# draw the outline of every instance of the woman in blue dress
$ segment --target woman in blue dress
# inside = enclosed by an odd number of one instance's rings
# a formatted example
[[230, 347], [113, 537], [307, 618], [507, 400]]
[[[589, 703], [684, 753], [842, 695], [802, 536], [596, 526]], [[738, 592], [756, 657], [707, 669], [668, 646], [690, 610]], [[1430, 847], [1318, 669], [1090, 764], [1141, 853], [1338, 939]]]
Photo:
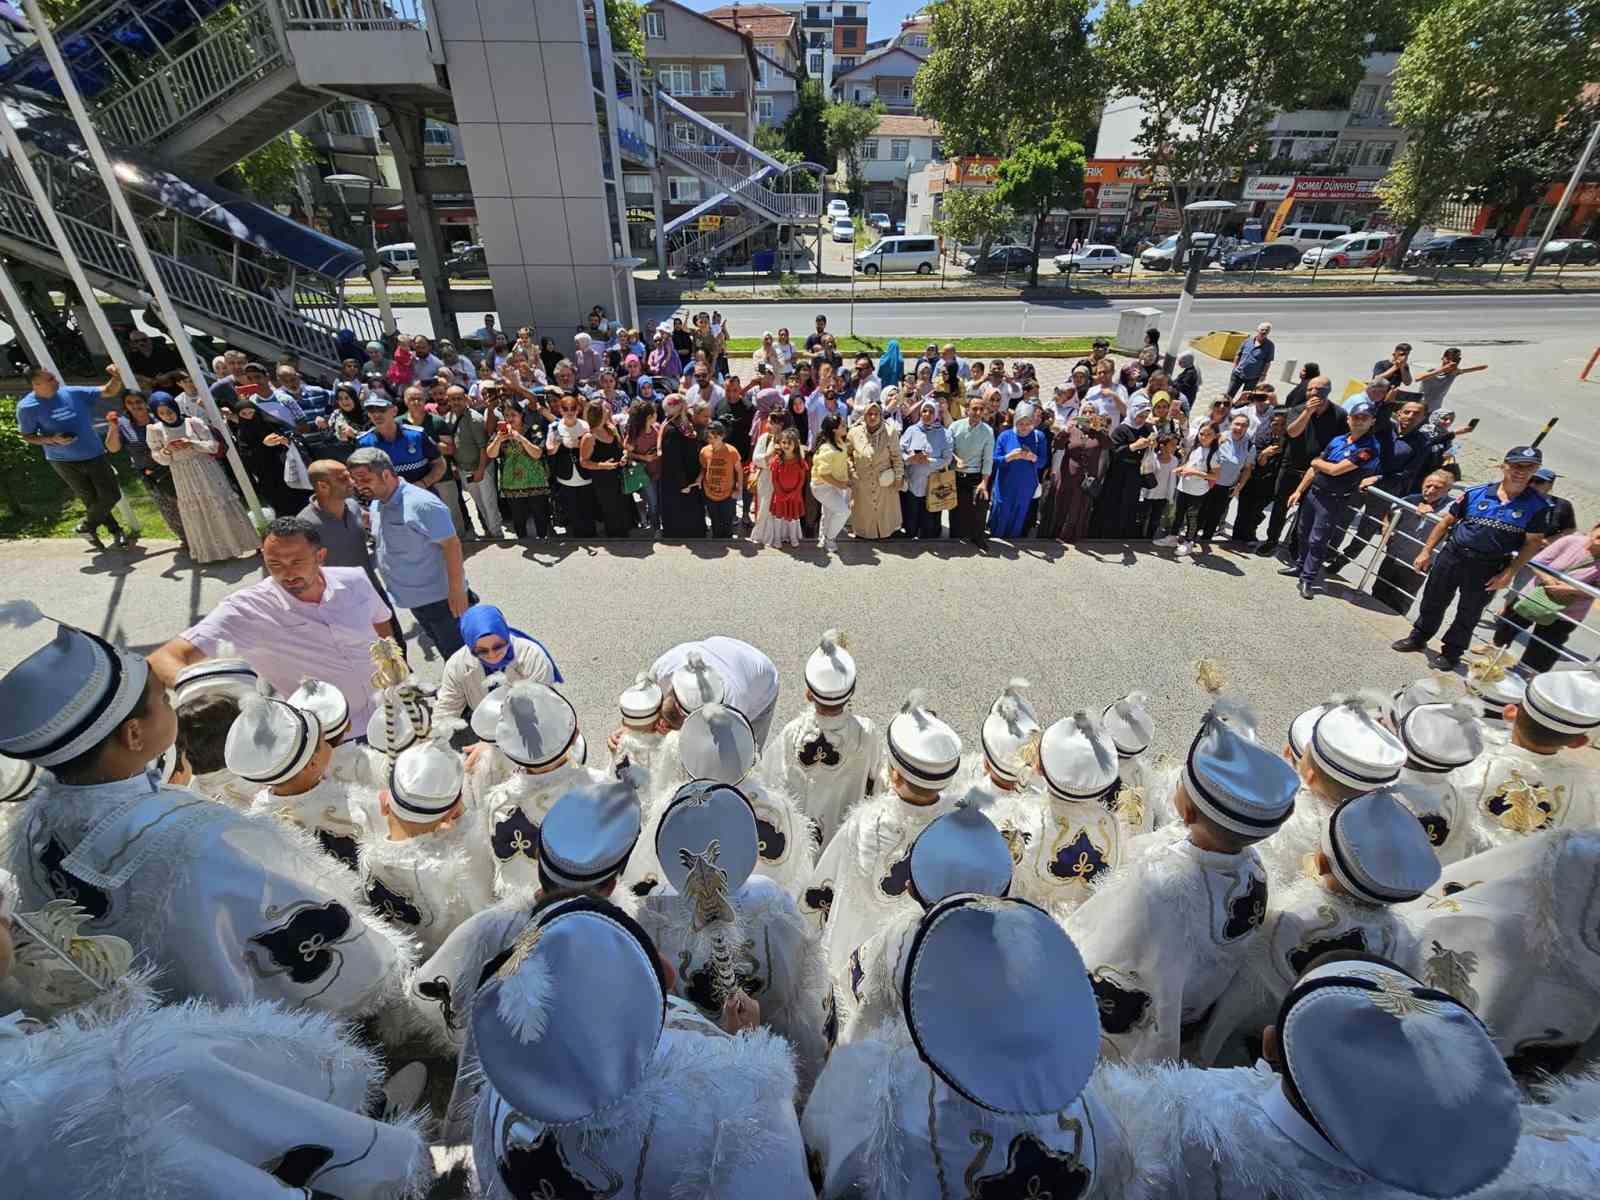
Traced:
[[1015, 410], [1013, 426], [999, 435], [994, 452], [993, 496], [989, 518], [989, 534], [994, 537], [1015, 538], [1023, 533], [1030, 504], [1042, 473], [1049, 469], [1048, 439], [1037, 427], [1037, 413], [1033, 404], [1023, 403]]

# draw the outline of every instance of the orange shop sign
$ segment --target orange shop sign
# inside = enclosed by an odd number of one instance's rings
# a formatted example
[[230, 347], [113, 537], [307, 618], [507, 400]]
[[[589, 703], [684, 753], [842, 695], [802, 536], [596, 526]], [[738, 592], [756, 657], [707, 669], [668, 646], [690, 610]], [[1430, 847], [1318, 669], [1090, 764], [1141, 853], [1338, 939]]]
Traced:
[[1088, 159], [1085, 164], [1084, 181], [1091, 184], [1106, 184], [1111, 183], [1135, 185], [1149, 185], [1155, 181], [1147, 161], [1132, 159]]
[[947, 184], [958, 185], [991, 185], [995, 183], [1000, 159], [996, 157], [982, 157], [969, 156], [953, 158], [946, 168], [945, 180]]

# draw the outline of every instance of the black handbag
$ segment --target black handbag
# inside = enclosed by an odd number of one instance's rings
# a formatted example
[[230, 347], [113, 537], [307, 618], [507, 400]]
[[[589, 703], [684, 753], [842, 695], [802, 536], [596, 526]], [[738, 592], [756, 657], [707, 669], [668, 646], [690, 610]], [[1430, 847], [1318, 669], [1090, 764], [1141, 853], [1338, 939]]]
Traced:
[[1103, 485], [1103, 479], [1095, 476], [1086, 475], [1081, 478], [1082, 491], [1092, 499], [1096, 498], [1100, 495]]

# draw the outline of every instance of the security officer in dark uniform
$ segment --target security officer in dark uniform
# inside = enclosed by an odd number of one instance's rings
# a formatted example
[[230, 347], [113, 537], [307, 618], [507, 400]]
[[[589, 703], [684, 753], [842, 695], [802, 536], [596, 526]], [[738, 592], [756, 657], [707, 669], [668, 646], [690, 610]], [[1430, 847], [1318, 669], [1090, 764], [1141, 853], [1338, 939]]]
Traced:
[[1461, 494], [1437, 524], [1412, 565], [1427, 576], [1416, 620], [1409, 635], [1391, 646], [1397, 652], [1423, 651], [1439, 627], [1452, 599], [1457, 599], [1456, 615], [1442, 638], [1442, 652], [1431, 661], [1437, 667], [1454, 669], [1468, 648], [1474, 628], [1493, 593], [1509, 585], [1516, 572], [1544, 546], [1554, 520], [1554, 505], [1528, 485], [1542, 461], [1542, 452], [1534, 446], [1516, 446], [1504, 456], [1501, 482], [1478, 485]]
[[1296, 530], [1300, 551], [1300, 562], [1279, 569], [1279, 575], [1299, 575], [1299, 594], [1307, 600], [1313, 597], [1333, 535], [1344, 527], [1361, 480], [1378, 473], [1382, 448], [1373, 433], [1375, 415], [1372, 403], [1364, 399], [1352, 403], [1346, 411], [1349, 432], [1334, 437], [1306, 471], [1289, 502], [1301, 504]]

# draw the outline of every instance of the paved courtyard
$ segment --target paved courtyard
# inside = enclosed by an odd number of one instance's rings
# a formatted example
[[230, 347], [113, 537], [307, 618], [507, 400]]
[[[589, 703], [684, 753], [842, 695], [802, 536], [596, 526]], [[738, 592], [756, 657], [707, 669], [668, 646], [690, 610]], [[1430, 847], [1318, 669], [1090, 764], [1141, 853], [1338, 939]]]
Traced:
[[[1032, 699], [1047, 722], [1083, 706], [1101, 708], [1131, 687], [1148, 691], [1158, 718], [1157, 751], [1183, 752], [1205, 706], [1190, 665], [1202, 654], [1218, 659], [1230, 684], [1259, 706], [1269, 738], [1280, 739], [1293, 715], [1335, 690], [1372, 684], [1390, 690], [1426, 670], [1422, 658], [1389, 652], [1405, 623], [1336, 584], [1314, 602], [1301, 601], [1269, 560], [1218, 551], [1194, 564], [1107, 544], [993, 543], [987, 556], [953, 544], [845, 543], [838, 559], [758, 549], [744, 542], [705, 543], [692, 549], [649, 542], [478, 548], [468, 559], [472, 586], [550, 648], [568, 681], [564, 687], [592, 738], [615, 726], [615, 697], [660, 650], [680, 640], [720, 632], [748, 639], [772, 656], [783, 676], [779, 715], [786, 720], [802, 701], [801, 666], [823, 629], [844, 628], [862, 669], [856, 709], [882, 722], [912, 687], [923, 687], [970, 744], [981, 717], [1009, 676], [1032, 680]], [[31, 597], [48, 613], [143, 650], [179, 632], [233, 587], [258, 576], [246, 562], [206, 573], [174, 566], [171, 546], [151, 543], [141, 555], [89, 554], [75, 541], [15, 542], [0, 548], [6, 595]], [[39, 640], [39, 631], [0, 630], [0, 666], [13, 663]], [[436, 658], [420, 667], [425, 677], [438, 675]]]

